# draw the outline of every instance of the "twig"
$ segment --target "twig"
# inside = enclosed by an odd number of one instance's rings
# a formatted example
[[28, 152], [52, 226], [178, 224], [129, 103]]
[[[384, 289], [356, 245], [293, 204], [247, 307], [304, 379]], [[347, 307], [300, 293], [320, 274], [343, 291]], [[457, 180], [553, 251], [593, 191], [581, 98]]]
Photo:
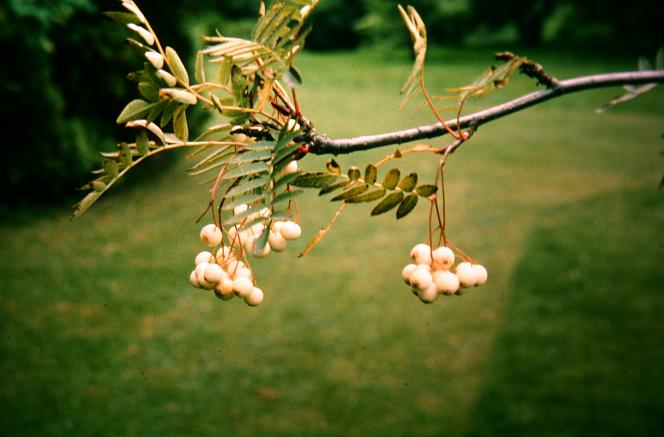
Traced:
[[[627, 72], [591, 75], [564, 80], [557, 82], [557, 86], [533, 92], [496, 106], [463, 117], [458, 120], [452, 120], [447, 123], [448, 129], [457, 130], [472, 126], [476, 127], [565, 94], [598, 88], [631, 84], [659, 83], [664, 82], [664, 70], [651, 71]], [[397, 144], [443, 136], [449, 133], [441, 123], [433, 124], [394, 132], [343, 139], [331, 139], [324, 135], [314, 135], [308, 152], [319, 155], [328, 154], [345, 154]]]

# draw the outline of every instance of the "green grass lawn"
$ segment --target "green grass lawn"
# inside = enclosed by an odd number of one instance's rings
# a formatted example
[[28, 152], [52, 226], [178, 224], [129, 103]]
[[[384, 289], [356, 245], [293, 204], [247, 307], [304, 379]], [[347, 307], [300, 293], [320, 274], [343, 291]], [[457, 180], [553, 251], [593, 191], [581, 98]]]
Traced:
[[[304, 238], [287, 252], [256, 264], [256, 272], [267, 297], [262, 305], [251, 309], [239, 301], [223, 302], [190, 286], [187, 279], [200, 246], [196, 219], [206, 204], [206, 190], [184, 174], [184, 160], [161, 173], [132, 175], [132, 188], [114, 190], [80, 220], [70, 223], [68, 206], [17, 211], [6, 215], [0, 224], [0, 355], [0, 434], [5, 435], [332, 435], [655, 434], [663, 432], [664, 384], [662, 377], [662, 269], [664, 208], [658, 186], [662, 173], [664, 94], [660, 89], [598, 117], [592, 110], [619, 92], [614, 89], [569, 96], [482, 127], [475, 138], [450, 159], [446, 170], [450, 238], [489, 268], [488, 285], [428, 306], [421, 304], [399, 279], [411, 246], [426, 239], [426, 207], [397, 223], [391, 214], [370, 220], [368, 206], [350, 206], [330, 235], [308, 256], [298, 260], [296, 253], [334, 213], [335, 205], [308, 192], [301, 201]], [[406, 60], [386, 60], [367, 52], [350, 54], [304, 54], [298, 64], [306, 83], [299, 95], [303, 109], [320, 131], [338, 137], [394, 130], [433, 121], [424, 109], [398, 112], [399, 89], [410, 68]], [[432, 90], [468, 83], [491, 61], [490, 52], [438, 52], [427, 75]], [[632, 68], [634, 61], [552, 53], [529, 53], [560, 77]], [[423, 179], [434, 177], [437, 158], [408, 157], [397, 163], [403, 171], [418, 171]], [[393, 149], [337, 157], [340, 164], [365, 166]], [[511, 88], [479, 103], [491, 104], [534, 88], [529, 81], [520, 77]], [[309, 157], [301, 163], [306, 170], [320, 170], [327, 157]]]

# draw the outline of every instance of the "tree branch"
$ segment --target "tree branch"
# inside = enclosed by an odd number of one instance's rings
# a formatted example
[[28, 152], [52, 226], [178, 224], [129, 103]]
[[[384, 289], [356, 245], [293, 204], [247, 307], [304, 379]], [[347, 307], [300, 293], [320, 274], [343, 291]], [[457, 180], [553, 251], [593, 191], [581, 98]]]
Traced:
[[[477, 128], [481, 125], [560, 96], [574, 92], [620, 85], [632, 85], [664, 82], [664, 71], [650, 71], [627, 72], [591, 75], [559, 81], [556, 86], [530, 93], [507, 102], [460, 118], [458, 122], [454, 120], [447, 123], [452, 130], [471, 127]], [[437, 123], [404, 130], [381, 134], [362, 136], [346, 139], [331, 139], [324, 135], [314, 135], [309, 152], [317, 155], [330, 154], [346, 154], [385, 146], [438, 137], [442, 136], [448, 133], [441, 123]]]

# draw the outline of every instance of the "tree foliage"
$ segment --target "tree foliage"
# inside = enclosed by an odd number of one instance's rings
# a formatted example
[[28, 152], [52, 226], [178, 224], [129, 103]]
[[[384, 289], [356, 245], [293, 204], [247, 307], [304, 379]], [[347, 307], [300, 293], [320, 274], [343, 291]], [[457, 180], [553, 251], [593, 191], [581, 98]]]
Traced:
[[[124, 78], [135, 62], [135, 57], [123, 43], [123, 31], [116, 24], [101, 19], [101, 11], [116, 8], [117, 1], [64, 0], [56, 2], [9, 1], [0, 6], [0, 46], [5, 60], [0, 71], [0, 90], [4, 98], [0, 102], [0, 116], [6, 129], [11, 129], [13, 140], [2, 142], [2, 151], [12, 159], [0, 159], [0, 203], [36, 201], [42, 202], [71, 191], [82, 183], [91, 169], [99, 163], [99, 150], [110, 150], [118, 138], [124, 136], [123, 131], [110, 123], [133, 93]], [[147, 0], [144, 7], [153, 18], [156, 28], [167, 30], [170, 43], [177, 45], [185, 60], [191, 53], [190, 37], [181, 16], [171, 7], [167, 12], [160, 1]]]

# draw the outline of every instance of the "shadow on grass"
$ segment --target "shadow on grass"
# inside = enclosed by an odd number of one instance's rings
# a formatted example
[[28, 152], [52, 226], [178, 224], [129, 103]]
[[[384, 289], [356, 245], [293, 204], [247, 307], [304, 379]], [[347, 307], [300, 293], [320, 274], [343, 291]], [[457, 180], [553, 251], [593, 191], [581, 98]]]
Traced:
[[664, 429], [664, 325], [661, 321], [664, 313], [664, 285], [662, 219], [664, 205], [662, 193], [654, 190], [615, 193], [554, 211], [530, 237], [526, 252], [515, 272], [511, 295], [486, 373], [485, 383], [471, 415], [470, 435], [661, 435]]

